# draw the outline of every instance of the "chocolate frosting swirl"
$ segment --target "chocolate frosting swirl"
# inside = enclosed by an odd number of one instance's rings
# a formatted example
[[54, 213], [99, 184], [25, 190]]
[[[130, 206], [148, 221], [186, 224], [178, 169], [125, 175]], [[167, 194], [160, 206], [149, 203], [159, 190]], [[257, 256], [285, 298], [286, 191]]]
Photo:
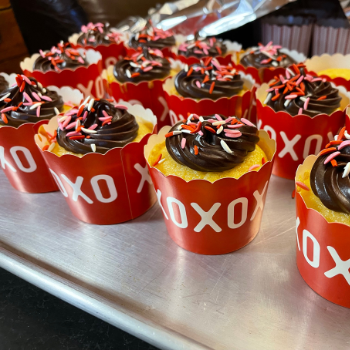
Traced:
[[200, 37], [197, 32], [193, 40], [188, 40], [179, 46], [178, 50], [178, 54], [184, 56], [189, 57], [193, 56], [199, 58], [220, 56], [224, 56], [227, 51], [227, 46], [223, 43], [222, 39], [217, 39], [214, 37], [208, 37], [206, 38]]
[[272, 45], [272, 41], [265, 46], [260, 43], [258, 48], [253, 48], [241, 58], [240, 62], [243, 66], [248, 67], [254, 67], [258, 69], [260, 68], [277, 67], [287, 67], [291, 65], [296, 62], [288, 55], [280, 52], [281, 46], [277, 45]]
[[276, 80], [270, 84], [269, 92], [265, 103], [276, 111], [285, 111], [292, 115], [303, 114], [312, 117], [322, 113], [326, 114], [330, 114], [340, 107], [341, 98], [337, 88], [332, 87], [331, 83], [321, 78], [312, 76], [305, 73], [303, 64], [291, 66], [286, 72], [286, 78], [280, 76], [280, 79]]
[[233, 117], [227, 118], [221, 115], [216, 115], [201, 117], [192, 114], [188, 119], [187, 123], [180, 122], [173, 126], [166, 138], [166, 148], [173, 159], [180, 164], [198, 171], [213, 172], [231, 169], [243, 162], [248, 153], [255, 150], [255, 146], [259, 140], [258, 131], [255, 125], [254, 125], [244, 118], [240, 119]]
[[177, 74], [175, 78], [175, 87], [178, 93], [184, 97], [197, 98], [197, 99], [206, 98], [214, 100], [224, 97], [230, 97], [238, 94], [243, 88], [244, 83], [240, 76], [232, 66], [226, 66], [220, 65], [216, 59], [208, 57], [203, 64], [194, 64], [190, 66], [188, 70], [184, 69]]
[[36, 123], [42, 120], [50, 119], [60, 113], [63, 109], [64, 103], [61, 97], [57, 92], [49, 90], [45, 88], [33, 78], [28, 78], [23, 75], [17, 75], [16, 80], [17, 84], [0, 93], [0, 112], [1, 114], [0, 125], [5, 125], [17, 127], [25, 123]]
[[137, 83], [143, 81], [149, 81], [157, 79], [162, 79], [169, 76], [171, 68], [169, 61], [165, 58], [160, 50], [144, 48], [143, 50], [135, 53], [131, 56], [123, 59], [117, 62], [114, 68], [114, 76], [120, 83], [129, 82]]
[[[338, 143], [339, 144], [328, 145], [329, 152], [318, 157], [313, 166], [310, 175], [310, 184], [313, 192], [329, 210], [350, 214], [350, 180], [349, 176], [350, 166], [350, 145], [346, 142], [350, 143], [346, 138], [341, 138]], [[333, 157], [335, 155], [332, 162], [328, 158]]]
[[2, 75], [0, 75], [0, 93], [8, 88], [9, 84], [8, 83]]
[[40, 50], [40, 55], [35, 61], [33, 66], [33, 70], [39, 70], [45, 72], [52, 70], [59, 72], [64, 69], [68, 68], [71, 69], [75, 69], [81, 66], [88, 66], [88, 63], [85, 57], [80, 54], [78, 50], [72, 48], [69, 43], [58, 43], [57, 47], [53, 46], [50, 51], [42, 52], [44, 51]]
[[120, 43], [122, 40], [123, 34], [115, 29], [110, 27], [110, 23], [98, 23], [94, 24], [90, 22], [85, 27], [84, 24], [81, 28], [82, 32], [78, 38], [77, 43], [83, 46], [96, 46], [102, 44], [108, 45], [114, 43]]
[[150, 20], [143, 29], [131, 37], [129, 44], [130, 47], [136, 49], [140, 47], [142, 48], [145, 47], [160, 49], [160, 50], [164, 48], [174, 46], [176, 42], [175, 41], [175, 37], [171, 31], [165, 31], [152, 26]]
[[105, 99], [97, 100], [88, 97], [78, 109], [74, 109], [65, 114], [65, 116], [59, 119], [59, 127], [57, 130], [57, 140], [58, 144], [67, 150], [74, 153], [83, 154], [94, 152], [105, 154], [108, 150], [117, 147], [122, 147], [134, 140], [138, 133], [139, 126], [134, 116], [127, 112], [127, 107], [120, 105], [114, 105]]

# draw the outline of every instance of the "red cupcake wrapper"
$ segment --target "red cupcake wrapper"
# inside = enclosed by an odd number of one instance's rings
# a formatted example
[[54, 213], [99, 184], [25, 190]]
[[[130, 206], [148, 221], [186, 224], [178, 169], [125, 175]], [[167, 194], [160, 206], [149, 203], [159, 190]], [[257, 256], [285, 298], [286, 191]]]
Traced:
[[[118, 102], [126, 101], [132, 104], [139, 104], [146, 108], [150, 108], [157, 117], [158, 129], [166, 125], [170, 125], [170, 119], [168, 105], [167, 105], [163, 88], [163, 80], [154, 80], [150, 82], [141, 82], [137, 84], [131, 83], [125, 83], [121, 84], [116, 82], [109, 83], [109, 94]], [[107, 85], [107, 82], [104, 78], [104, 84]]]
[[[350, 266], [350, 226], [339, 223], [328, 223], [324, 217], [318, 212], [307, 207], [301, 195], [296, 191], [296, 215], [297, 219], [296, 226], [296, 256], [298, 269], [305, 282], [318, 294], [324, 298], [332, 302], [345, 307], [350, 308], [350, 274], [349, 270]], [[305, 160], [304, 165], [310, 170], [316, 158], [315, 156], [310, 156]]]
[[271, 107], [263, 105], [260, 98], [262, 91], [266, 91], [266, 86], [264, 85], [257, 90], [257, 108], [258, 128], [269, 132], [272, 138], [276, 140], [277, 144], [277, 152], [272, 174], [288, 179], [294, 179], [297, 168], [309, 154], [318, 154], [334, 137], [345, 122], [345, 107], [349, 101], [345, 88], [342, 88], [343, 95], [343, 99], [347, 99], [343, 106], [344, 110], [334, 112], [330, 115], [322, 114], [312, 117], [301, 115], [292, 116], [286, 112], [275, 112]]
[[[49, 120], [45, 120], [37, 123], [27, 123], [23, 124], [17, 128], [9, 126], [2, 126], [0, 129], [0, 164], [11, 185], [16, 189], [22, 192], [37, 193], [49, 192], [58, 190], [57, 186], [53, 179], [39, 150], [34, 141], [34, 136], [37, 132], [40, 125], [47, 124]], [[74, 102], [78, 103], [83, 96], [76, 89], [73, 93], [72, 89], [66, 87], [63, 89], [54, 89], [59, 93], [64, 90], [66, 91], [61, 94], [65, 102], [69, 99], [75, 98]], [[8, 83], [12, 84], [12, 80]]]
[[[93, 224], [107, 225], [119, 223], [133, 219], [145, 213], [155, 202], [156, 198], [143, 153], [143, 149], [151, 134], [147, 134], [138, 142], [132, 142], [121, 148], [113, 148], [105, 154], [89, 153], [80, 158], [74, 155], [67, 154], [59, 157], [48, 151], [41, 151], [48, 167], [73, 214], [82, 221]], [[126, 104], [132, 114], [142, 117], [146, 113], [151, 116], [152, 123], [156, 126], [156, 121], [150, 110], [146, 111], [140, 106], [133, 106]], [[49, 124], [49, 128], [55, 129], [57, 122], [52, 120]], [[41, 150], [43, 145], [36, 134], [36, 141]]]
[[175, 95], [169, 94], [168, 92], [170, 87], [173, 86], [173, 79], [169, 79], [165, 83], [164, 91], [169, 111], [171, 125], [175, 125], [177, 122], [187, 118], [188, 112], [195, 113], [199, 115], [224, 114], [222, 115], [229, 116], [244, 117], [254, 123], [256, 122], [255, 81], [252, 77], [246, 76], [242, 76], [246, 83], [250, 85], [250, 90], [248, 90], [241, 96], [236, 95], [230, 98], [221, 98], [217, 100], [203, 99], [198, 101], [191, 98], [185, 98]]
[[74, 70], [70, 69], [65, 69], [60, 72], [52, 71], [42, 72], [38, 70], [32, 70], [33, 64], [38, 54], [36, 54], [24, 60], [21, 64], [21, 68], [24, 74], [28, 77], [32, 77], [45, 86], [53, 85], [59, 87], [68, 86], [80, 90], [84, 95], [84, 97], [92, 96], [95, 98], [103, 98], [105, 94], [103, 80], [101, 76], [102, 70], [102, 59], [101, 54], [93, 50], [86, 50], [88, 62], [90, 56], [99, 57], [96, 63], [92, 63], [87, 67], [81, 66]]
[[[271, 148], [272, 160], [264, 164], [258, 172], [248, 172], [238, 179], [226, 178], [218, 180], [213, 183], [206, 180], [193, 180], [188, 182], [177, 176], [165, 176], [157, 169], [152, 167], [147, 163], [162, 211], [169, 235], [181, 247], [192, 252], [202, 254], [224, 254], [242, 248], [254, 239], [260, 228], [261, 218], [274, 158], [275, 144], [264, 131], [259, 131], [259, 136], [264, 139], [266, 146]], [[155, 145], [163, 140], [170, 127], [164, 127], [158, 135], [152, 136], [145, 148], [145, 154], [146, 160]]]

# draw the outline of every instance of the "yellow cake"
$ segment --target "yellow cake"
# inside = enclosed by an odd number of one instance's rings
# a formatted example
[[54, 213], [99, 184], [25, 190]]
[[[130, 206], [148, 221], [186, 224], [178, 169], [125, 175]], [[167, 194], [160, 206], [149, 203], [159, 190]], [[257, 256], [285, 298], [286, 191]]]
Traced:
[[330, 77], [332, 79], [339, 77], [341, 77], [347, 80], [350, 80], [350, 69], [342, 68], [329, 68], [331, 69], [326, 69], [319, 72], [318, 71], [318, 75], [326, 75]]

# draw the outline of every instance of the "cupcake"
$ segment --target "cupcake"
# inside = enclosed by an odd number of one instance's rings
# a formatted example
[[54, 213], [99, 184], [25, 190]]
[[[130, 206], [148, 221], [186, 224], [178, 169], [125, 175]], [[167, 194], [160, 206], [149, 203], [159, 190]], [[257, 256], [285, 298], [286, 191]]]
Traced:
[[209, 57], [216, 57], [220, 64], [228, 64], [232, 62], [232, 55], [240, 51], [241, 49], [241, 45], [235, 42], [231, 42], [227, 40], [218, 39], [214, 37], [201, 37], [197, 32], [192, 39], [187, 39], [186, 37], [179, 35], [176, 36], [176, 41], [181, 43], [177, 48], [173, 48], [174, 58], [178, 59], [183, 62], [189, 65], [200, 62], [200, 60]]
[[285, 68], [293, 64], [302, 62], [307, 58], [302, 54], [298, 53], [295, 51], [291, 51], [279, 45], [274, 45], [271, 41], [265, 46], [259, 43], [259, 46], [251, 48], [241, 55], [239, 59], [238, 67], [251, 74], [255, 80], [261, 83], [270, 81], [274, 76], [285, 73]]
[[106, 68], [110, 65], [114, 65], [118, 59], [122, 58], [126, 53], [126, 49], [123, 42], [126, 41], [126, 34], [112, 27], [111, 28], [109, 23], [98, 23], [94, 24], [90, 22], [85, 26], [84, 24], [81, 28], [81, 33], [74, 34], [69, 38], [69, 42], [76, 48], [82, 47], [86, 49], [91, 48], [101, 53], [102, 57], [103, 68]]
[[187, 111], [191, 110], [199, 115], [207, 113], [229, 115], [235, 115], [249, 119], [253, 115], [252, 108], [254, 108], [254, 95], [253, 91], [255, 82], [252, 77], [238, 71], [230, 65], [221, 65], [216, 58], [207, 57], [203, 62], [187, 66], [174, 77], [165, 81], [164, 86], [165, 93], [170, 112], [172, 125], [187, 116]]
[[345, 108], [349, 102], [349, 96], [344, 87], [336, 87], [331, 83], [319, 77], [305, 73], [305, 66], [301, 64], [294, 65], [286, 70], [286, 76], [281, 75], [268, 84], [263, 84], [257, 91], [257, 115], [259, 122], [259, 127], [269, 131], [277, 143], [278, 158], [275, 163], [273, 173], [282, 177], [293, 179], [298, 165], [310, 154], [318, 153], [329, 141], [345, 121]]
[[[172, 127], [164, 127], [158, 135], [153, 135], [145, 148], [145, 154], [170, 237], [180, 246], [195, 253], [206, 254], [223, 254], [239, 249], [253, 240], [259, 230], [262, 210], [257, 209], [254, 197], [258, 191], [261, 196], [261, 207], [262, 209], [271, 172], [275, 149], [275, 142], [270, 139], [265, 131], [258, 131], [255, 125], [244, 118], [228, 117], [217, 114], [202, 117], [191, 113], [188, 118]], [[209, 210], [211, 217], [215, 214], [215, 221], [201, 221], [198, 216]], [[235, 215], [235, 206], [238, 202], [242, 210]]]
[[101, 77], [102, 67], [101, 53], [90, 49], [88, 50], [73, 48], [70, 43], [65, 43], [61, 42], [57, 46], [52, 47], [49, 51], [45, 51], [40, 50], [40, 54], [35, 54], [21, 62], [20, 66], [26, 76], [34, 78], [45, 86], [53, 85], [58, 87], [67, 86], [79, 89], [86, 96], [91, 94], [95, 97], [100, 98], [104, 97], [103, 81]]
[[168, 109], [165, 99], [162, 84], [170, 75], [175, 74], [175, 65], [170, 64], [169, 59], [164, 58], [161, 50], [145, 48], [117, 62], [114, 67], [109, 67], [104, 74], [108, 82], [110, 95], [114, 97], [116, 101], [130, 101], [133, 103], [138, 103], [142, 105], [146, 108], [150, 108], [158, 119], [158, 126], [170, 125]]
[[129, 43], [129, 50], [126, 54], [130, 55], [140, 48], [149, 48], [161, 50], [166, 57], [170, 56], [171, 51], [170, 48], [176, 44], [175, 35], [170, 31], [165, 31], [153, 26], [151, 21], [148, 21], [144, 27], [130, 38]]
[[8, 88], [9, 85], [4, 76], [0, 75], [0, 93]]
[[[68, 100], [67, 95], [77, 103], [82, 98], [82, 94], [69, 88], [59, 89], [54, 87], [50, 88], [45, 88], [33, 78], [28, 78], [22, 74], [15, 77], [16, 82], [7, 89], [0, 93], [0, 143], [4, 150], [5, 164], [3, 167], [5, 173], [13, 187], [21, 191], [35, 193], [54, 191], [58, 189], [50, 174], [42, 157], [34, 141], [34, 135], [41, 124], [45, 124], [52, 118], [62, 112], [69, 109], [71, 104]], [[65, 95], [64, 99], [60, 94]]]
[[[349, 193], [350, 183], [349, 179], [350, 167], [350, 136], [344, 126], [335, 138], [316, 156], [309, 156], [297, 170], [296, 179], [297, 233], [297, 265], [302, 276], [308, 285], [321, 296], [337, 304], [350, 308], [350, 302], [349, 298], [350, 288], [349, 270], [350, 246], [350, 198]], [[313, 245], [313, 253], [309, 253]]]
[[[51, 172], [74, 215], [81, 220], [89, 223], [100, 224], [114, 224], [132, 219], [142, 214], [152, 206], [155, 200], [155, 196], [150, 183], [145, 172], [146, 164], [143, 154], [143, 148], [156, 125], [156, 119], [152, 112], [138, 105], [132, 106], [126, 103], [122, 105], [113, 103], [109, 100], [97, 100], [88, 97], [77, 107], [64, 114], [50, 120], [49, 124], [40, 127], [35, 139]], [[80, 181], [82, 193], [77, 195], [71, 183]]]
[[346, 87], [349, 92], [350, 88], [350, 55], [345, 55], [338, 53], [333, 55], [325, 54], [318, 56], [314, 56], [306, 60], [305, 63], [306, 68], [310, 74], [321, 76], [321, 77], [333, 82], [337, 85]]

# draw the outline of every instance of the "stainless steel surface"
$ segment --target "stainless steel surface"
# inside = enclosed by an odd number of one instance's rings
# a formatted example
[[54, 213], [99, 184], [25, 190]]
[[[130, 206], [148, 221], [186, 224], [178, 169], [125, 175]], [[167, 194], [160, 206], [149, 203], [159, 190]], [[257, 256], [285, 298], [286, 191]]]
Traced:
[[290, 198], [294, 182], [272, 177], [268, 193], [261, 230], [256, 239], [246, 247], [234, 253], [220, 256], [202, 256], [187, 252], [175, 245], [167, 234], [160, 210], [157, 205], [141, 217], [132, 222], [111, 226], [100, 226], [83, 224], [73, 217], [60, 193], [53, 193], [36, 195], [20, 193], [10, 188], [4, 175], [0, 173], [0, 193], [1, 199], [0, 266], [57, 296], [163, 349], [226, 349], [255, 350], [294, 349], [341, 350], [350, 348], [350, 310], [333, 304], [316, 295], [304, 282], [298, 272], [295, 261], [295, 216], [294, 201]]

